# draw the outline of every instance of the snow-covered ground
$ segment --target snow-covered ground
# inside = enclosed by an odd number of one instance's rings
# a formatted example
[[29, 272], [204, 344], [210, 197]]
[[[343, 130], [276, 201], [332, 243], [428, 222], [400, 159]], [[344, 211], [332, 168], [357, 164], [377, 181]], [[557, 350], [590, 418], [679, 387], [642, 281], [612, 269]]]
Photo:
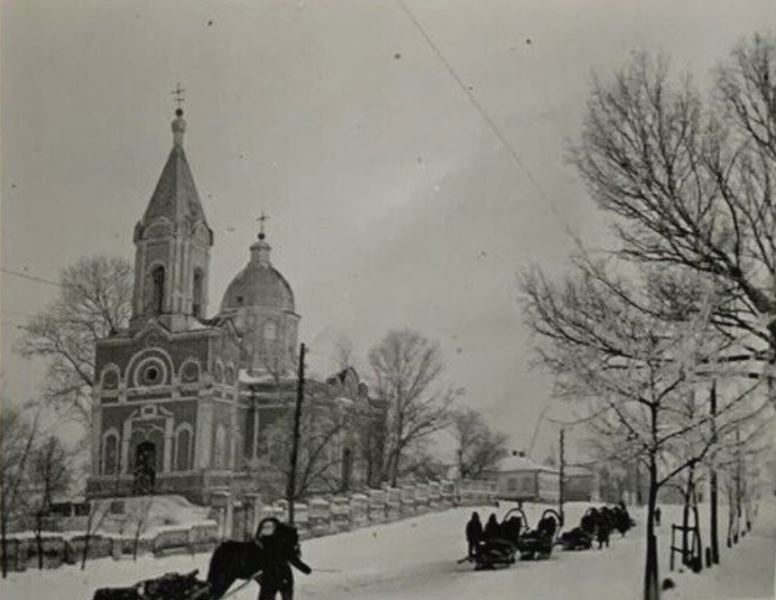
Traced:
[[[524, 599], [559, 600], [639, 599], [642, 578], [644, 546], [643, 516], [638, 508], [631, 511], [639, 524], [624, 540], [615, 534], [608, 549], [579, 552], [556, 551], [549, 560], [519, 562], [504, 570], [475, 572], [469, 564], [455, 564], [466, 553], [462, 530], [472, 508], [462, 508], [303, 542], [304, 559], [320, 571], [308, 577], [297, 575], [298, 597], [325, 600], [351, 598], [375, 600]], [[721, 510], [723, 525], [721, 566], [700, 573], [668, 573], [668, 551], [669, 523], [679, 521], [680, 508], [664, 506], [660, 545], [661, 577], [672, 576], [678, 587], [664, 594], [664, 600], [684, 600], [773, 598], [776, 566], [776, 506], [762, 506], [753, 532], [731, 549], [724, 547], [725, 509]], [[142, 557], [135, 562], [106, 559], [91, 562], [83, 572], [74, 566], [40, 572], [15, 573], [0, 585], [0, 596], [5, 600], [55, 597], [59, 600], [89, 600], [97, 587], [126, 585], [167, 572], [207, 571], [207, 554], [161, 558]], [[574, 503], [567, 507], [567, 522], [576, 523], [587, 505]], [[232, 598], [247, 600], [257, 597], [257, 585], [251, 584]], [[533, 506], [526, 511], [533, 525], [543, 507]], [[479, 512], [485, 517], [494, 509], [483, 507]], [[704, 544], [709, 540], [704, 530]]]

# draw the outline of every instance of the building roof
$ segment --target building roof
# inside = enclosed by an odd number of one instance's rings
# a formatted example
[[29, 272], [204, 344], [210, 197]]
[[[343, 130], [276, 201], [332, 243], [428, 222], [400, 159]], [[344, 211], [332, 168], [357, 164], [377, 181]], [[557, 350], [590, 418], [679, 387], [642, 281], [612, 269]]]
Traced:
[[519, 471], [528, 472], [528, 471], [532, 472], [543, 471], [547, 472], [558, 473], [558, 470], [552, 467], [534, 462], [534, 461], [526, 457], [517, 455], [512, 455], [503, 459], [499, 462], [496, 470], [499, 472], [515, 472]]
[[185, 132], [185, 122], [180, 114], [173, 122], [174, 143], [141, 222], [146, 225], [155, 220], [163, 217], [169, 219], [173, 223], [185, 221], [192, 223], [199, 221], [206, 222], [204, 213], [196, 187], [183, 147], [183, 132]]
[[564, 475], [569, 476], [587, 476], [591, 477], [595, 474], [592, 471], [586, 468], [578, 466], [566, 466], [564, 469]]
[[295, 312], [295, 300], [291, 286], [282, 274], [272, 266], [269, 259], [270, 245], [262, 238], [251, 246], [251, 257], [248, 263], [234, 278], [227, 287], [221, 306], [222, 312], [245, 307], [256, 307], [275, 308], [290, 312]]

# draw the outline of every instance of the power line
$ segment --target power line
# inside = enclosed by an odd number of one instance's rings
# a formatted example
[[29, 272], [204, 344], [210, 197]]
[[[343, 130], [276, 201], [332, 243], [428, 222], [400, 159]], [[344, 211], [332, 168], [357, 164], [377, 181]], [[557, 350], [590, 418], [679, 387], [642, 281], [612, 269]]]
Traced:
[[418, 31], [426, 43], [442, 64], [466, 96], [471, 104], [479, 114], [508, 153], [518, 168], [523, 172], [539, 195], [546, 203], [552, 212], [561, 222], [566, 230], [571, 231], [569, 226], [558, 211], [533, 174], [526, 166], [513, 146], [475, 96], [444, 55], [428, 33], [403, 0], [395, 0]]
[[26, 273], [3, 267], [1, 270], [4, 273], [36, 282], [58, 287], [62, 287], [60, 283], [50, 279], [44, 277], [32, 275]]

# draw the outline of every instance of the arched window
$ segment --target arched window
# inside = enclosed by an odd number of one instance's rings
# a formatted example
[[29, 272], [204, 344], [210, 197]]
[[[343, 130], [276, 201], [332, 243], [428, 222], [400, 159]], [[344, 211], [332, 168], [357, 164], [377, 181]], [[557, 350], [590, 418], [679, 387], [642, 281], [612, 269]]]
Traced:
[[158, 315], [162, 314], [164, 305], [165, 272], [164, 266], [157, 266], [151, 271], [152, 295], [152, 310], [154, 314]]
[[202, 317], [203, 303], [203, 273], [201, 269], [195, 268], [193, 275], [193, 299], [192, 312], [195, 317]]
[[273, 321], [267, 321], [264, 326], [264, 339], [268, 342], [274, 342], [277, 338], [277, 324]]
[[174, 470], [179, 471], [183, 471], [190, 470], [191, 466], [191, 440], [192, 438], [190, 425], [184, 424], [179, 426], [175, 438], [175, 455]]
[[103, 475], [113, 475], [117, 473], [118, 469], [118, 434], [113, 430], [107, 432], [103, 435], [102, 450], [102, 468], [101, 470]]

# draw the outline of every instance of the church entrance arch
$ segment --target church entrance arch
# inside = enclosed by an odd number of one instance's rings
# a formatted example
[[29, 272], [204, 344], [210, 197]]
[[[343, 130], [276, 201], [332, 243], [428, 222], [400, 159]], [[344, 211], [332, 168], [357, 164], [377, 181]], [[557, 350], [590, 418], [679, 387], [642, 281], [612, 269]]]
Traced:
[[138, 443], [135, 450], [133, 494], [137, 495], [149, 495], [154, 493], [156, 474], [156, 444], [148, 440]]

